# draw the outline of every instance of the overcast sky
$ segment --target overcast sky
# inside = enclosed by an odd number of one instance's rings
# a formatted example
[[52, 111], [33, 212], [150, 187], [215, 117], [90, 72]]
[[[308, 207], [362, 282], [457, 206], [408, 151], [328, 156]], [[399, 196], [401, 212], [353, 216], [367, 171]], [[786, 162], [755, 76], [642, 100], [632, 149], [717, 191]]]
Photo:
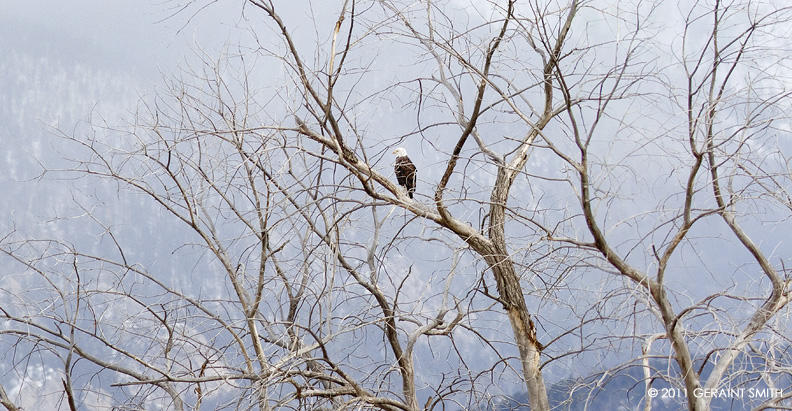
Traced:
[[[88, 0], [66, 2], [34, 1], [0, 1], [0, 131], [0, 139], [6, 147], [0, 159], [0, 188], [8, 195], [2, 203], [3, 214], [15, 213], [18, 221], [21, 212], [45, 206], [42, 202], [52, 202], [61, 187], [57, 182], [41, 181], [34, 185], [26, 182], [40, 174], [42, 160], [48, 166], [69, 155], [59, 152], [58, 141], [53, 135], [57, 128], [69, 135], [84, 133], [89, 122], [116, 125], [136, 107], [140, 99], [150, 97], [169, 75], [182, 69], [188, 61], [195, 59], [194, 45], [199, 44], [212, 54], [242, 31], [235, 28], [241, 12], [230, 3], [215, 3], [201, 10], [195, 8], [181, 9], [177, 2], [143, 2]], [[45, 199], [36, 199], [43, 191], [51, 194]], [[32, 212], [40, 217], [48, 213], [42, 210]]]
[[[194, 45], [198, 44], [214, 55], [243, 31], [235, 27], [240, 15], [238, 2], [215, 4], [202, 10], [194, 9], [180, 10], [175, 2], [144, 2], [84, 0], [76, 2], [33, 1], [0, 1], [0, 126], [0, 139], [5, 147], [0, 157], [0, 212], [4, 217], [0, 222], [0, 232], [6, 234], [14, 231], [23, 236], [58, 238], [80, 241], [85, 232], [76, 237], [64, 223], [52, 224], [53, 219], [83, 214], [75, 198], [77, 192], [90, 196], [95, 188], [82, 181], [63, 181], [64, 176], [54, 173], [38, 180], [44, 169], [60, 169], [65, 158], [74, 158], [75, 144], [67, 144], [56, 136], [58, 129], [67, 135], [81, 137], [91, 132], [89, 124], [123, 125], [142, 99], [149, 101], [165, 78], [182, 70], [189, 61], [195, 60]], [[107, 209], [132, 221], [141, 220], [123, 206], [108, 204]], [[96, 201], [82, 201], [84, 207]], [[87, 243], [97, 241], [85, 237]]]
[[[167, 79], [197, 60], [196, 51], [199, 47], [211, 57], [218, 56], [224, 46], [250, 43], [249, 26], [261, 22], [251, 13], [251, 22], [242, 19], [242, 1], [204, 1], [195, 6], [191, 0], [152, 0], [140, 2], [117, 0], [82, 0], [73, 2], [0, 0], [0, 138], [5, 148], [0, 156], [0, 206], [0, 236], [15, 229], [32, 238], [75, 238], [56, 231], [76, 228], [66, 217], [80, 215], [82, 204], [76, 193], [87, 195], [97, 188], [77, 186], [81, 182], [64, 182], [55, 177], [37, 180], [44, 168], [57, 168], [60, 159], [74, 156], [71, 146], [63, 145], [56, 137], [57, 131], [76, 136], [91, 132], [89, 124], [122, 125], [141, 99], [148, 100]], [[722, 258], [723, 254], [746, 255], [737, 242], [728, 243], [708, 242], [713, 252], [690, 256], [701, 259], [679, 263], [685, 269], [671, 270], [667, 280], [692, 298], [719, 288], [743, 286], [737, 279], [749, 269], [735, 270], [732, 266], [744, 263]], [[131, 257], [155, 271], [150, 263], [180, 267], [172, 252], [181, 242], [157, 248], [154, 242], [168, 243], [154, 213], [145, 214], [141, 207], [125, 207], [137, 199], [128, 195], [107, 208], [114, 208], [118, 216], [108, 217], [102, 213], [94, 214], [116, 228], [127, 226], [138, 254]], [[357, 106], [353, 116], [363, 124], [382, 125], [385, 117], [398, 118], [398, 107], [410, 107], [407, 98], [400, 100], [397, 95], [392, 102]], [[396, 141], [399, 133], [392, 128], [371, 126], [369, 142], [376, 146], [404, 145], [410, 149], [421, 141], [434, 153], [442, 141], [434, 129], [429, 129], [427, 140]], [[369, 70], [373, 73], [382, 68], [384, 82], [398, 77], [386, 70], [390, 64], [404, 72], [410, 71], [397, 53], [381, 53], [373, 48], [357, 58], [372, 60]], [[635, 205], [640, 200], [626, 199], [614, 213], [603, 207], [602, 213], [613, 227], [626, 215], [639, 215], [639, 206], [653, 211], [655, 197], [647, 195], [644, 204]], [[788, 237], [787, 225], [761, 227], [765, 243], [780, 244]], [[312, 28], [312, 20], [296, 30], [296, 40], [310, 41], [329, 32], [329, 27]], [[697, 225], [696, 237], [718, 236], [723, 223], [706, 220]], [[423, 160], [422, 185], [431, 187], [438, 176], [433, 174], [425, 159], [415, 156], [413, 160]], [[471, 186], [487, 187], [494, 175], [471, 174]], [[669, 174], [665, 173], [646, 185], [646, 192], [663, 189]], [[645, 235], [630, 224], [621, 224], [615, 236]], [[692, 272], [707, 281], [691, 291], [684, 291]], [[536, 197], [553, 197], [560, 194], [539, 189], [541, 182], [531, 181], [536, 184]], [[620, 278], [596, 287], [621, 287]], [[379, 163], [384, 172], [390, 172], [389, 157]], [[146, 247], [163, 251], [164, 257], [159, 260]], [[388, 84], [369, 84], [365, 86], [377, 90], [386, 89]], [[331, 15], [314, 9], [318, 21]], [[511, 136], [519, 135], [523, 123], [517, 123]], [[407, 133], [416, 126], [409, 121], [403, 121]], [[84, 227], [77, 226], [79, 235], [89, 238]], [[634, 246], [634, 253], [640, 255], [641, 241]], [[722, 272], [732, 276], [720, 284]], [[662, 191], [661, 195], [675, 200], [679, 198]], [[491, 180], [476, 182], [472, 179], [482, 176]], [[405, 116], [413, 118], [414, 112], [404, 109]], [[667, 189], [682, 192], [671, 182]], [[58, 217], [60, 225], [46, 223]], [[92, 239], [102, 240], [100, 229]], [[492, 127], [503, 129], [504, 123], [495, 123]], [[300, 21], [293, 19], [288, 23], [295, 26]], [[647, 265], [654, 264], [649, 253]], [[192, 5], [182, 10], [180, 3]], [[425, 141], [438, 141], [435, 147]], [[682, 170], [680, 181], [688, 175]], [[294, 13], [306, 12], [292, 7]], [[268, 31], [255, 32], [264, 37]], [[424, 197], [430, 188], [422, 188]], [[328, 3], [316, 2], [320, 8]]]
[[57, 123], [69, 129], [75, 121], [85, 120], [95, 108], [99, 114], [113, 116], [113, 111], [121, 109], [131, 110], [139, 96], [150, 94], [165, 74], [172, 73], [193, 56], [192, 45], [197, 44], [210, 49], [222, 46], [233, 32], [234, 16], [239, 16], [239, 10], [233, 11], [227, 2], [223, 7], [216, 4], [194, 15], [197, 10], [190, 9], [177, 13], [178, 5], [174, 2], [142, 2], [85, 0], [77, 2], [33, 1], [0, 3], [0, 52], [3, 56], [0, 63], [0, 135], [4, 140], [21, 131], [27, 134], [25, 139], [30, 140], [38, 122]]

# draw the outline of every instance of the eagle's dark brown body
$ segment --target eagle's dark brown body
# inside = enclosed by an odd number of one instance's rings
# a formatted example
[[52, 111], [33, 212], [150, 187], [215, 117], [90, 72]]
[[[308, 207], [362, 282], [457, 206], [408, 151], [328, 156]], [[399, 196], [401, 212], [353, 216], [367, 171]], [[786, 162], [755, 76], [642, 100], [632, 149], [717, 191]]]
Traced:
[[395, 173], [399, 184], [405, 187], [410, 198], [413, 198], [415, 193], [417, 178], [417, 168], [412, 162], [406, 154], [406, 150], [400, 148], [393, 152], [398, 155], [395, 164]]

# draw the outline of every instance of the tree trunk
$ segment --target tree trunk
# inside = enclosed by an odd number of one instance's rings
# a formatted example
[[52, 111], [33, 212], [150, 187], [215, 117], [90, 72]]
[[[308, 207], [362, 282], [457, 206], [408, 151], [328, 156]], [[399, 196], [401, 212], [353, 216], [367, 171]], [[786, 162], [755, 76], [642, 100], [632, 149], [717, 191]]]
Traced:
[[531, 410], [536, 411], [550, 410], [546, 387], [541, 372], [540, 354], [543, 347], [537, 338], [535, 326], [528, 311], [519, 278], [507, 249], [505, 235], [505, 209], [512, 180], [506, 170], [505, 166], [501, 164], [491, 197], [489, 235], [490, 242], [486, 247], [480, 244], [472, 244], [474, 248], [486, 261], [495, 278], [500, 299], [508, 315], [519, 352], [525, 381], [528, 392]]

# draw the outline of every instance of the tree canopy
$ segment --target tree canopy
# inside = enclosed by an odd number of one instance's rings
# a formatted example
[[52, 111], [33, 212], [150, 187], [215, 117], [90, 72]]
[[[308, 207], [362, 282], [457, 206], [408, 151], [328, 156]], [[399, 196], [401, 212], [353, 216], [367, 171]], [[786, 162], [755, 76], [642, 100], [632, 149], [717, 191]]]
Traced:
[[[78, 230], [50, 236], [11, 230], [0, 243], [9, 270], [0, 289], [0, 345], [7, 365], [0, 377], [0, 403], [10, 411], [32, 406], [23, 398], [36, 392], [61, 409], [318, 409], [447, 410], [529, 406], [533, 410], [567, 409], [593, 403], [618, 381], [627, 408], [651, 410], [668, 404], [693, 410], [716, 409], [724, 404], [718, 390], [740, 390], [739, 404], [756, 409], [790, 409], [792, 392], [789, 321], [790, 278], [785, 243], [792, 203], [790, 174], [791, 8], [781, 2], [738, 0], [675, 4], [659, 1], [342, 1], [283, 5], [261, 0], [236, 2], [248, 38], [217, 56], [197, 50], [202, 63], [168, 79], [156, 96], [142, 98], [131, 123], [121, 126], [95, 123], [91, 133], [59, 133], [73, 150], [66, 168], [48, 168], [43, 178], [74, 180], [97, 191], [89, 198], [104, 207], [137, 210], [131, 237], [94, 207], [75, 200], [85, 212], [79, 219], [97, 242], [86, 245]], [[393, 149], [404, 146], [420, 172], [414, 198], [395, 180]], [[137, 251], [156, 245], [158, 259]]]

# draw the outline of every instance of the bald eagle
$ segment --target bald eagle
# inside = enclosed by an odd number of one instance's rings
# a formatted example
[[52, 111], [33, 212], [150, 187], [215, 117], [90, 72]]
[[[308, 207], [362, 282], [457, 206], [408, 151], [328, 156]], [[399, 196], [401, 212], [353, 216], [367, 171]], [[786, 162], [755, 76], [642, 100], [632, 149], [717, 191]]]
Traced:
[[398, 183], [406, 188], [409, 196], [412, 199], [414, 195], [417, 178], [417, 171], [416, 167], [409, 158], [405, 149], [400, 147], [392, 152], [397, 155], [395, 166], [395, 172]]

